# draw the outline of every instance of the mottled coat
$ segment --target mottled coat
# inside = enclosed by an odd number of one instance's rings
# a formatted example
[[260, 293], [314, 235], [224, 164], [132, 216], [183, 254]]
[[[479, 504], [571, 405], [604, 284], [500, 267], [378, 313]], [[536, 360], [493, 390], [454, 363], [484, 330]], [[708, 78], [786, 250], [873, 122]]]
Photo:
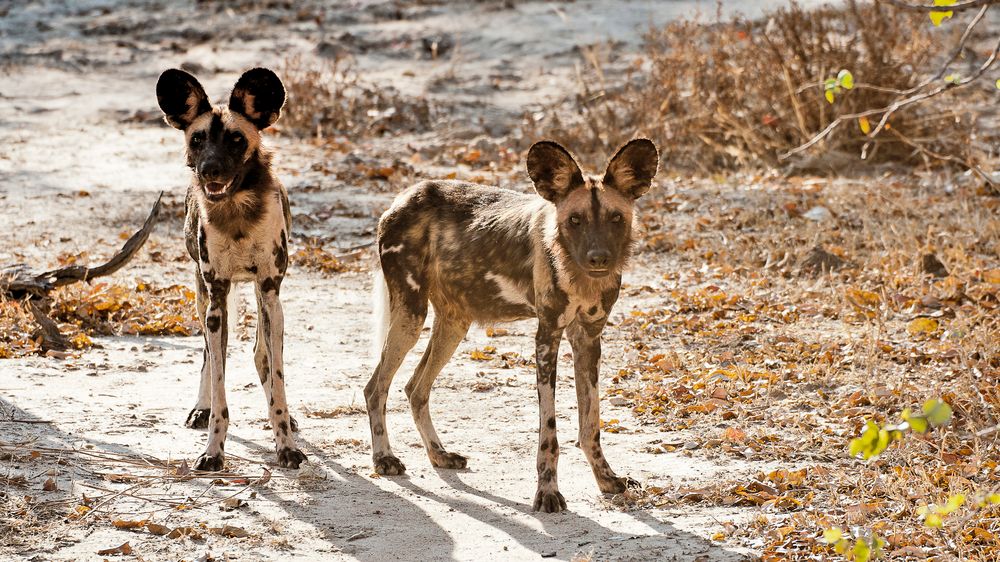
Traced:
[[528, 151], [527, 167], [538, 195], [455, 181], [425, 181], [402, 192], [382, 216], [378, 228], [378, 248], [387, 303], [378, 365], [365, 390], [372, 434], [375, 469], [380, 474], [401, 474], [406, 468], [391, 452], [385, 425], [385, 401], [392, 378], [418, 337], [431, 303], [436, 315], [429, 345], [406, 389], [414, 418], [432, 464], [440, 467], [465, 468], [466, 457], [444, 450], [429, 416], [428, 403], [432, 382], [449, 359], [473, 322], [486, 324], [537, 317], [536, 354], [539, 413], [538, 485], [533, 508], [553, 512], [567, 506], [557, 487], [556, 468], [559, 450], [555, 430], [554, 395], [558, 349], [564, 332], [573, 348], [580, 413], [580, 441], [602, 492], [621, 492], [629, 481], [614, 474], [603, 455], [600, 444], [597, 383], [600, 354], [600, 336], [621, 287], [621, 273], [634, 247], [633, 209], [635, 200], [649, 189], [659, 159], [652, 142], [642, 139], [625, 144], [611, 160], [604, 176], [585, 176], [570, 153], [555, 143], [539, 142]]
[[261, 131], [277, 120], [286, 95], [280, 80], [270, 70], [258, 68], [245, 72], [234, 86], [228, 106], [212, 107], [200, 83], [188, 73], [173, 69], [163, 72], [157, 84], [157, 99], [168, 123], [186, 133], [186, 164], [193, 172], [186, 198], [185, 240], [188, 253], [195, 264], [198, 314], [203, 326], [205, 349], [198, 399], [186, 422], [189, 427], [210, 429], [206, 451], [193, 464], [196, 470], [221, 470], [224, 465], [224, 447], [230, 415], [225, 394], [225, 366], [228, 331], [227, 299], [233, 282], [254, 282], [259, 309], [255, 363], [266, 397], [280, 467], [297, 467], [305, 458], [290, 435], [296, 426], [288, 411], [284, 385], [283, 358], [283, 313], [278, 295], [287, 266], [291, 215], [286, 191], [271, 169], [271, 157], [261, 144]]

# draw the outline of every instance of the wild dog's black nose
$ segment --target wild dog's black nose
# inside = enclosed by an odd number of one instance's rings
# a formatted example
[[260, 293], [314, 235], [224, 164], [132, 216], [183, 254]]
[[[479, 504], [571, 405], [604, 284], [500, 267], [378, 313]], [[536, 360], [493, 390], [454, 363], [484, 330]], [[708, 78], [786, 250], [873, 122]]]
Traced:
[[610, 258], [610, 252], [607, 250], [590, 250], [587, 254], [588, 265], [593, 268], [607, 268]]
[[202, 162], [199, 166], [199, 173], [203, 178], [212, 179], [219, 178], [222, 174], [222, 167], [220, 163], [212, 160], [208, 160]]

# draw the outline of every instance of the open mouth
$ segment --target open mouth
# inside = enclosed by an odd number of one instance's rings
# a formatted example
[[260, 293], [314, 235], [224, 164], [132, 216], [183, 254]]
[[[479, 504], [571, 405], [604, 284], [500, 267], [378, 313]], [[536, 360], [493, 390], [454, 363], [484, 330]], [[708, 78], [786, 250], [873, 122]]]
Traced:
[[225, 197], [229, 184], [227, 183], [213, 181], [203, 184], [203, 189], [207, 198], [210, 200], [216, 201]]

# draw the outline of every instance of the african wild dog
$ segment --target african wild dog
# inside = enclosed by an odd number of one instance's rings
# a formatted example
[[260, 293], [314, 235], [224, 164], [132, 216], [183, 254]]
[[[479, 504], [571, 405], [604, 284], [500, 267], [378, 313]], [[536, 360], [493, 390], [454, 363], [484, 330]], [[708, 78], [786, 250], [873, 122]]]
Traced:
[[659, 163], [657, 150], [650, 140], [636, 139], [623, 146], [610, 161], [603, 177], [584, 175], [571, 154], [555, 142], [540, 142], [530, 147], [526, 168], [539, 196], [455, 181], [424, 181], [402, 192], [380, 219], [377, 235], [383, 281], [376, 280], [376, 290], [383, 290], [385, 334], [379, 363], [365, 389], [373, 442], [375, 472], [388, 475], [401, 474], [406, 469], [390, 449], [385, 420], [386, 399], [393, 376], [417, 340], [431, 302], [436, 312], [431, 337], [424, 355], [405, 389], [419, 433], [433, 466], [464, 469], [467, 458], [444, 449], [431, 422], [428, 405], [432, 383], [456, 349], [471, 325], [537, 317], [536, 358], [539, 410], [538, 485], [532, 508], [549, 512], [566, 509], [566, 502], [558, 490], [556, 472], [558, 453], [554, 400], [558, 351], [564, 329], [573, 351], [579, 412], [579, 440], [602, 493], [621, 492], [634, 481], [616, 475], [604, 457], [600, 445], [598, 379], [601, 334], [620, 289], [622, 272], [634, 246], [633, 213], [635, 200], [649, 189]]
[[225, 394], [225, 368], [228, 333], [227, 297], [233, 282], [255, 281], [258, 306], [258, 321], [255, 363], [268, 402], [269, 418], [274, 432], [279, 466], [297, 468], [305, 458], [289, 433], [295, 429], [286, 402], [283, 369], [283, 314], [278, 295], [287, 264], [290, 210], [286, 191], [271, 169], [270, 156], [261, 145], [261, 131], [277, 120], [285, 99], [283, 84], [269, 69], [255, 68], [241, 75], [233, 89], [227, 106], [212, 106], [202, 86], [191, 74], [173, 68], [162, 73], [156, 87], [157, 100], [168, 124], [185, 132], [187, 165], [194, 173], [186, 198], [185, 238], [187, 251], [196, 264], [197, 307], [205, 338], [205, 350], [197, 405], [188, 418], [188, 427], [210, 427], [207, 449], [196, 461], [195, 470], [222, 470], [224, 463], [224, 444], [230, 419]]

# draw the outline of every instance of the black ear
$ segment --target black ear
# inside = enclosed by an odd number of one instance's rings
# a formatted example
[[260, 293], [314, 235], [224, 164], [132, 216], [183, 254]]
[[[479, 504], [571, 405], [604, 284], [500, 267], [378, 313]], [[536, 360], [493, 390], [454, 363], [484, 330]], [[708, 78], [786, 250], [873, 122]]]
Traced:
[[233, 89], [229, 103], [229, 109], [245, 116], [259, 129], [264, 129], [278, 120], [281, 108], [285, 100], [285, 90], [280, 80], [275, 73], [268, 69], [262, 68], [254, 68], [244, 73], [239, 79]]
[[651, 182], [657, 171], [659, 162], [658, 152], [653, 142], [647, 139], [636, 139], [627, 143], [619, 149], [609, 162], [604, 180], [605, 186], [614, 188], [635, 200], [647, 192], [651, 186]]
[[534, 184], [537, 193], [547, 200], [554, 202], [558, 201], [573, 189], [584, 185], [582, 173], [573, 156], [559, 144], [552, 141], [540, 141], [530, 147], [526, 161], [526, 165], [529, 176]]
[[177, 69], [168, 69], [161, 74], [156, 85], [156, 93], [159, 106], [164, 113], [166, 122], [177, 129], [184, 130], [200, 115], [211, 110], [211, 105], [204, 89], [195, 77], [184, 71]]

